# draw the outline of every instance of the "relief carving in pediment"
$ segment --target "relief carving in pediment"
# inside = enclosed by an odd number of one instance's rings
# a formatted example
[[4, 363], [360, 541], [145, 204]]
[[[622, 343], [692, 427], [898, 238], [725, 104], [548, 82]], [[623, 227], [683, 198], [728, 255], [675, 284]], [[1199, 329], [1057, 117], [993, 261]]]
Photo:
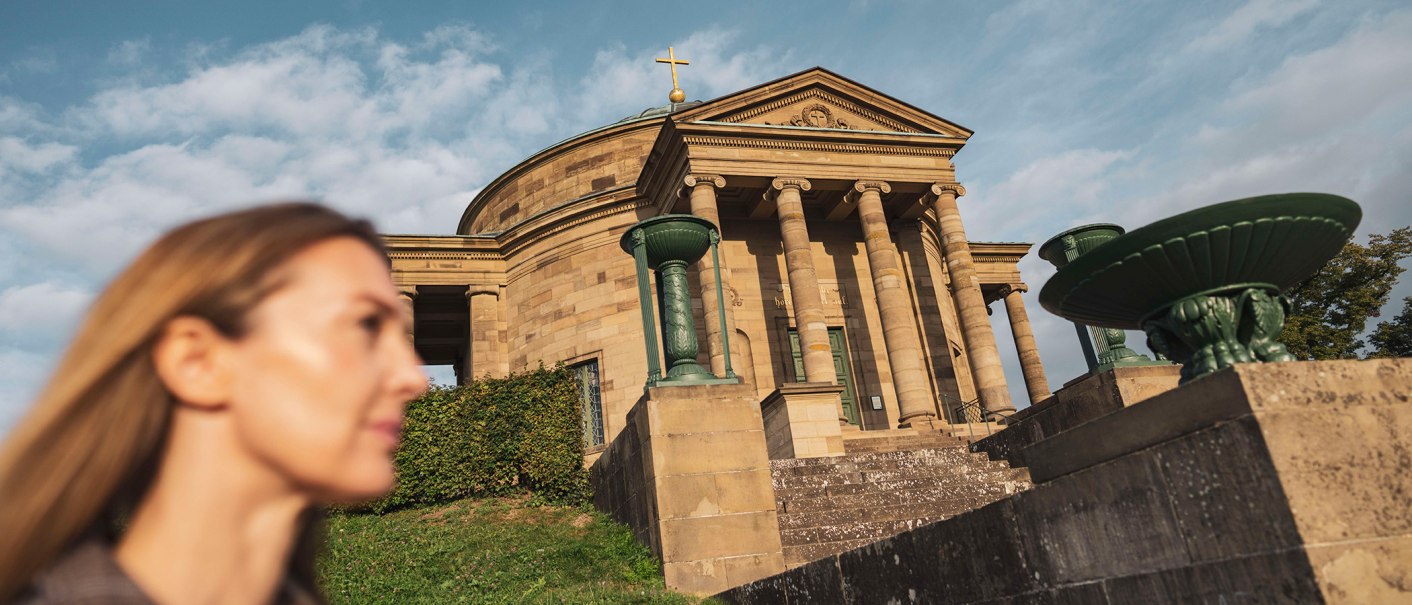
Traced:
[[836, 129], [894, 132], [916, 132], [917, 130], [874, 109], [845, 99], [826, 91], [814, 89], [803, 91], [715, 119], [726, 122]]
[[846, 119], [835, 116], [831, 108], [822, 103], [813, 103], [802, 107], [798, 114], [790, 118], [787, 124], [783, 123], [778, 125], [785, 125], [820, 128], [852, 129]]

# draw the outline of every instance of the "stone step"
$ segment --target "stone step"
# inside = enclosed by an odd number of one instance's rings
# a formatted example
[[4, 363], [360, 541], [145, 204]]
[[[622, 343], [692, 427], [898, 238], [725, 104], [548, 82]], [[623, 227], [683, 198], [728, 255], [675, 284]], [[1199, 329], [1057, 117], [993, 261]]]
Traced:
[[797, 546], [814, 543], [859, 540], [877, 541], [940, 520], [939, 518], [914, 518], [905, 520], [887, 521], [864, 521], [824, 527], [814, 527], [799, 529], [781, 530], [781, 546]]
[[844, 446], [846, 452], [896, 451], [914, 449], [942, 447], [963, 447], [967, 444], [961, 440], [952, 437], [938, 438], [897, 438], [890, 438], [863, 440], [845, 441]]
[[1027, 468], [1013, 469], [1004, 461], [991, 461], [986, 454], [972, 453], [963, 440], [939, 433], [920, 434], [897, 431], [889, 434], [845, 437], [845, 455], [825, 458], [779, 460], [771, 462], [771, 473], [786, 564], [791, 567], [850, 550], [929, 523], [959, 515], [1031, 487]]
[[944, 469], [971, 466], [1000, 468], [1006, 464], [1002, 461], [992, 461], [984, 454], [961, 451], [942, 452], [934, 450], [924, 450], [929, 454], [902, 458], [880, 460], [872, 459], [858, 459], [851, 455], [834, 457], [831, 464], [777, 468], [772, 466], [772, 474], [779, 476], [788, 476], [795, 477], [845, 472], [858, 472], [881, 471], [921, 468]]
[[816, 458], [776, 460], [771, 462], [772, 472], [798, 475], [826, 472], [832, 472], [841, 467], [847, 467], [863, 469], [879, 469], [933, 465], [954, 466], [992, 462], [987, 455], [958, 448], [933, 448], [908, 451], [855, 453], [838, 456]]
[[840, 525], [863, 522], [899, 521], [921, 518], [948, 518], [971, 510], [985, 501], [981, 498], [972, 497], [963, 499], [901, 502], [886, 505], [876, 504], [847, 508], [795, 513], [779, 514], [778, 521], [781, 530], [789, 530]]
[[823, 488], [818, 493], [776, 498], [776, 508], [778, 514], [790, 514], [853, 509], [869, 507], [924, 503], [930, 501], [951, 501], [971, 499], [977, 502], [977, 507], [1030, 488], [1028, 481], [1017, 480], [973, 485], [926, 485], [913, 488], [884, 491], [864, 491], [846, 494], [828, 493], [828, 488]]
[[843, 472], [831, 474], [819, 474], [794, 477], [776, 476], [771, 479], [777, 498], [846, 494], [867, 491], [889, 491], [935, 485], [966, 485], [1019, 480], [1025, 476], [1018, 474], [1014, 469], [986, 465], [982, 467], [955, 467], [941, 470], [929, 468], [905, 469], [889, 471]]
[[772, 460], [771, 465], [772, 469], [795, 468], [818, 466], [828, 466], [837, 464], [839, 460], [846, 459], [860, 463], [890, 460], [904, 460], [919, 457], [940, 457], [955, 456], [959, 459], [967, 457], [978, 460], [982, 454], [969, 452], [967, 448], [960, 446], [951, 446], [940, 448], [927, 448], [909, 451], [894, 451], [847, 454], [841, 456]]

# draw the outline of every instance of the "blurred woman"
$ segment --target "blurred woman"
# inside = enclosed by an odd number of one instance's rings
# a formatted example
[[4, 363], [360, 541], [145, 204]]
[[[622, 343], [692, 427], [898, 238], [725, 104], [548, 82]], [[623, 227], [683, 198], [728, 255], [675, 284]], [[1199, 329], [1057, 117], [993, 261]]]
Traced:
[[387, 258], [373, 226], [314, 204], [290, 203], [230, 213], [181, 226], [155, 242], [99, 296], [29, 415], [13, 429], [0, 454], [0, 603], [319, 603], [313, 567], [321, 506], [376, 498], [393, 487], [392, 453], [400, 435], [403, 407], [425, 389], [426, 380], [406, 336], [405, 316], [390, 278]]

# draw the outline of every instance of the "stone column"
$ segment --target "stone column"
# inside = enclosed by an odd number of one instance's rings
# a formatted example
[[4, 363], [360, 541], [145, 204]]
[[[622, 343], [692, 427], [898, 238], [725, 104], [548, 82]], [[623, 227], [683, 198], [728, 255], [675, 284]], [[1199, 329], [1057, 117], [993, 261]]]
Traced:
[[982, 408], [989, 413], [1009, 413], [1015, 410], [1008, 391], [994, 335], [989, 322], [989, 318], [955, 198], [965, 194], [965, 188], [955, 183], [938, 183], [931, 186], [925, 201], [932, 204], [938, 221], [945, 255], [945, 261], [952, 280], [952, 289], [957, 305], [966, 347]]
[[796, 326], [798, 332], [805, 373], [805, 382], [836, 384], [836, 373], [824, 315], [817, 274], [813, 262], [800, 192], [811, 189], [810, 181], [802, 178], [775, 178], [765, 195], [774, 197], [779, 219]]
[[919, 424], [928, 424], [935, 419], [935, 403], [928, 384], [921, 345], [911, 311], [911, 306], [898, 253], [892, 241], [880, 194], [890, 192], [890, 185], [882, 181], [859, 180], [848, 193], [858, 210], [884, 336], [884, 341], [893, 382], [899, 400], [899, 425], [904, 428]]
[[1020, 362], [1030, 402], [1037, 403], [1051, 395], [1033, 333], [1021, 295], [1022, 292], [1027, 292], [1027, 287], [1022, 284], [1001, 286], [1001, 290]]
[[467, 305], [467, 329], [466, 340], [467, 360], [465, 374], [467, 382], [473, 381], [476, 377], [489, 375], [496, 376], [502, 375], [498, 345], [500, 334], [498, 323], [499, 288], [495, 285], [469, 285], [465, 294]]
[[[715, 268], [712, 264], [711, 254], [706, 254], [696, 265], [697, 281], [700, 287], [699, 297], [703, 304], [705, 326], [711, 373], [718, 377], [725, 377], [725, 364], [719, 315], [724, 312], [727, 335], [734, 334], [733, 310], [728, 304], [723, 308], [717, 308]], [[684, 183], [690, 190], [689, 196], [692, 215], [711, 221], [719, 231], [721, 227], [715, 191], [725, 185], [725, 178], [715, 175], [693, 174], [685, 177]], [[724, 255], [722, 255], [720, 272], [724, 282], [729, 280]]]
[[413, 286], [403, 286], [399, 288], [398, 296], [404, 307], [407, 334], [409, 341], [415, 342], [415, 312], [414, 302], [417, 295], [417, 288], [414, 284]]

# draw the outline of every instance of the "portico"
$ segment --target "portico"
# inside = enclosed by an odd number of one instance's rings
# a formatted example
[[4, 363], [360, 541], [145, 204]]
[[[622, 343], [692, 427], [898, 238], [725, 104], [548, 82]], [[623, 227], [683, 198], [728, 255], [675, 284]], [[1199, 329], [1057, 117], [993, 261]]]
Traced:
[[601, 374], [602, 425], [608, 441], [618, 432], [647, 375], [633, 266], [615, 244], [626, 227], [652, 216], [681, 212], [704, 218], [718, 227], [721, 301], [715, 297], [717, 268], [710, 254], [687, 270], [703, 367], [723, 377], [728, 338], [731, 369], [764, 401], [798, 397], [830, 402], [841, 431], [922, 428], [995, 418], [1013, 410], [987, 305], [1003, 300], [1022, 362], [1023, 378], [1032, 401], [1049, 393], [1021, 294], [1027, 289], [1015, 266], [1030, 246], [971, 242], [962, 223], [966, 197], [950, 159], [965, 145], [971, 131], [824, 70], [814, 69], [708, 102], [676, 103], [576, 137], [533, 156], [488, 185], [470, 204], [455, 236], [388, 236], [396, 278], [415, 314], [413, 342], [428, 363], [453, 365], [461, 379], [504, 373], [541, 362], [592, 363]]

